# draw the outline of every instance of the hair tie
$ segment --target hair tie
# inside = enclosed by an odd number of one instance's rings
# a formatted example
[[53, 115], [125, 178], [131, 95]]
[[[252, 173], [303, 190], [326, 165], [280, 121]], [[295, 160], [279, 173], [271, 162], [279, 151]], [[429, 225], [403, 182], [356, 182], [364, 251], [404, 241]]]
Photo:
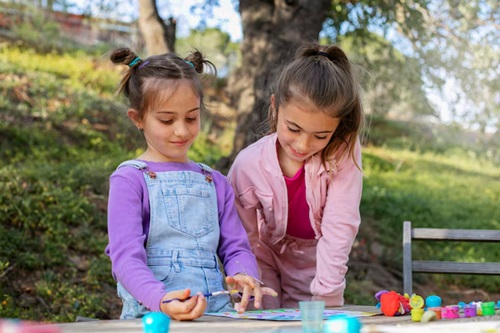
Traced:
[[320, 51], [318, 51], [317, 54], [319, 56], [323, 56], [329, 59], [329, 55], [327, 53]]
[[193, 68], [195, 68], [194, 64], [190, 61], [186, 60], [184, 61], [191, 66]]
[[129, 67], [133, 67], [135, 65], [140, 61], [141, 61], [141, 58], [138, 56], [137, 55], [135, 59], [134, 57], [134, 60], [128, 64]]
[[149, 63], [149, 60], [146, 61], [142, 63], [141, 64], [138, 68], [140, 69], [145, 66]]

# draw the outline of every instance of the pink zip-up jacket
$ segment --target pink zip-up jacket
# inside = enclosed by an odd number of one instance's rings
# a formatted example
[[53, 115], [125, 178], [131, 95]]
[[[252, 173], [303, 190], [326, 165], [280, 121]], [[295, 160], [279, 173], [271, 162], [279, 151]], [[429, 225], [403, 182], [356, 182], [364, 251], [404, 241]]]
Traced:
[[[306, 199], [310, 208], [309, 217], [318, 240], [317, 251], [316, 275], [310, 287], [314, 300], [324, 300], [327, 306], [343, 306], [343, 295], [345, 287], [345, 277], [349, 255], [360, 225], [360, 213], [359, 209], [362, 190], [362, 173], [347, 153], [339, 163], [334, 156], [329, 162], [327, 171], [323, 166], [320, 155], [316, 154], [305, 162]], [[288, 217], [288, 204], [286, 184], [278, 160], [276, 147], [277, 135], [275, 133], [264, 137], [241, 151], [236, 158], [228, 174], [228, 179], [234, 188], [238, 212], [248, 234], [252, 248], [256, 247], [259, 238], [273, 245], [283, 239], [286, 233]], [[357, 163], [361, 167], [361, 146], [357, 139], [354, 153]]]

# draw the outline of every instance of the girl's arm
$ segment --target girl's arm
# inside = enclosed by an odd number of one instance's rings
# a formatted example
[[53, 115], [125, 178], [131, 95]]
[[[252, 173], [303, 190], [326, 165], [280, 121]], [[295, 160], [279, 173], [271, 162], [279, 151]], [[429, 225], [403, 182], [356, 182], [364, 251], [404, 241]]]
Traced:
[[[354, 240], [358, 232], [360, 223], [360, 213], [359, 209], [362, 190], [362, 173], [351, 158], [346, 157], [343, 162], [338, 168], [338, 172], [334, 175], [327, 192], [327, 200], [324, 208], [321, 229], [323, 237], [319, 239], [317, 250], [317, 273], [311, 284], [313, 299], [325, 300], [327, 306], [340, 306], [344, 304], [343, 296], [345, 285], [345, 275], [347, 271], [347, 264]], [[361, 152], [359, 139], [355, 147], [355, 155], [358, 165], [361, 166]]]
[[258, 279], [258, 270], [255, 257], [251, 250], [247, 234], [242, 224], [235, 206], [235, 196], [232, 188], [223, 175], [217, 174], [221, 176], [214, 179], [217, 189], [219, 213], [220, 232], [220, 236], [218, 252], [219, 257], [224, 266], [227, 275], [234, 275], [242, 273]]
[[161, 282], [157, 280], [152, 272], [147, 266], [145, 243], [146, 235], [143, 224], [143, 196], [141, 184], [142, 172], [130, 167], [121, 168], [110, 177], [110, 185], [108, 207], [108, 232], [109, 242], [106, 251], [111, 260], [113, 277], [137, 300], [153, 311], [159, 311], [161, 299], [166, 293]]

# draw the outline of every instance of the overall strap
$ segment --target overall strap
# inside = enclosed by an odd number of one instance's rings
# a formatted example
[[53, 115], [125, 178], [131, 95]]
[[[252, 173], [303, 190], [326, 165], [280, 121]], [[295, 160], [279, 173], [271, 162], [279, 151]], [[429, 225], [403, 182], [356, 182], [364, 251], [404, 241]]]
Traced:
[[137, 168], [135, 169], [143, 170], [147, 168], [147, 164], [144, 162], [137, 160], [128, 160], [123, 162], [116, 168], [118, 169], [122, 167], [129, 166]]
[[133, 167], [144, 172], [145, 176], [147, 175], [148, 177], [152, 179], [156, 179], [156, 174], [155, 172], [150, 170], [146, 163], [138, 160], [129, 160], [120, 164], [117, 168], [118, 169], [122, 167]]
[[211, 183], [213, 179], [212, 175], [210, 174], [213, 170], [213, 169], [206, 165], [202, 163], [196, 163], [201, 167], [202, 171], [202, 172], [205, 176], [205, 180], [209, 183]]
[[212, 168], [202, 163], [197, 163], [202, 169], [202, 170], [206, 172], [210, 173], [214, 170]]

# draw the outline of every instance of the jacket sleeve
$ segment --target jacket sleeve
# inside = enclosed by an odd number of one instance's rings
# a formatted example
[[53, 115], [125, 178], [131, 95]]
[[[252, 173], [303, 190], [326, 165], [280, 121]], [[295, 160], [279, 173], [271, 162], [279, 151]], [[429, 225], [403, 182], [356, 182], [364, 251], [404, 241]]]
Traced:
[[[317, 255], [317, 273], [311, 284], [311, 291], [313, 295], [313, 300], [324, 300], [327, 306], [342, 306], [344, 302], [343, 295], [346, 286], [345, 277], [347, 270], [347, 264], [352, 246], [359, 229], [360, 221], [360, 213], [359, 209], [362, 190], [362, 173], [351, 158], [346, 156], [338, 168], [329, 186], [321, 224], [322, 237], [318, 240]], [[361, 145], [357, 139], [354, 153], [357, 163], [361, 168]]]

